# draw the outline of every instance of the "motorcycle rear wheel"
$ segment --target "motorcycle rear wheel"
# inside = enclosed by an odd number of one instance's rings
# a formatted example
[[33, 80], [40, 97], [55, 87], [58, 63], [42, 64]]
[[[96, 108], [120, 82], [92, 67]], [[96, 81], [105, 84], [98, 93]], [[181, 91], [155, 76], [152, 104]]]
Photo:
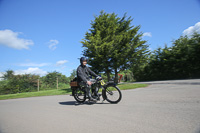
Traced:
[[84, 103], [86, 99], [86, 94], [84, 90], [80, 88], [76, 88], [74, 91], [74, 97], [76, 101], [80, 103]]

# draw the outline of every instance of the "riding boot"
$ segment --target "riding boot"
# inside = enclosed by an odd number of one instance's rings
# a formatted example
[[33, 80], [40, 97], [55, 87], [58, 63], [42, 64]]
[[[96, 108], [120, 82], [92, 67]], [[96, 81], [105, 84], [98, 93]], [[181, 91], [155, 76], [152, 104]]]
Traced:
[[98, 93], [99, 89], [97, 86], [95, 89], [95, 93], [94, 91], [95, 96], [99, 96], [98, 97], [102, 95]]
[[90, 102], [91, 101], [96, 102], [96, 100], [92, 98], [90, 90], [91, 87], [89, 85], [86, 89], [86, 94], [88, 97]]
[[98, 87], [95, 87], [94, 92], [94, 98], [99, 101], [100, 100], [100, 96], [102, 95], [98, 94]]

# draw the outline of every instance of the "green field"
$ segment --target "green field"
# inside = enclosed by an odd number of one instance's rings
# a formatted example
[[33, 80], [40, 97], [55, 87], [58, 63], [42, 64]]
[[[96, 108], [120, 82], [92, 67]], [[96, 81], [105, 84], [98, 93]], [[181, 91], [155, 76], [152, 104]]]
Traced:
[[[49, 90], [36, 92], [32, 92], [20, 93], [14, 94], [0, 95], [0, 100], [11, 99], [21, 98], [30, 97], [46, 96], [57, 95], [62, 95], [71, 94], [71, 89], [69, 88], [67, 89], [59, 89]], [[122, 90], [132, 89], [144, 87], [149, 86], [146, 84], [121, 84], [117, 86]]]

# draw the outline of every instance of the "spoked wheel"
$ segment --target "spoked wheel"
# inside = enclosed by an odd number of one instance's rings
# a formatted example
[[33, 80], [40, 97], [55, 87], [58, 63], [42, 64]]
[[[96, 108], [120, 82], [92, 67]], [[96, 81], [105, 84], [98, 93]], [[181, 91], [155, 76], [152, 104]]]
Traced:
[[120, 89], [116, 86], [108, 86], [106, 89], [106, 100], [111, 103], [117, 103], [121, 100], [122, 96]]
[[81, 103], [85, 102], [86, 98], [86, 94], [84, 90], [79, 88], [76, 88], [74, 91], [74, 97], [77, 102]]

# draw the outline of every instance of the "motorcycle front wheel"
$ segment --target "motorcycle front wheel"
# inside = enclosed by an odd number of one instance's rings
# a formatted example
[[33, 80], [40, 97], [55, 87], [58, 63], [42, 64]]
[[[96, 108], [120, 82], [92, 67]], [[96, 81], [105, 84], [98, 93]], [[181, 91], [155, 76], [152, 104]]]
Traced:
[[107, 86], [105, 90], [106, 98], [107, 101], [111, 103], [117, 103], [121, 101], [122, 95], [120, 89], [116, 86]]
[[80, 88], [77, 88], [73, 90], [74, 92], [74, 97], [77, 102], [81, 103], [85, 102], [86, 98], [86, 94], [84, 90]]

